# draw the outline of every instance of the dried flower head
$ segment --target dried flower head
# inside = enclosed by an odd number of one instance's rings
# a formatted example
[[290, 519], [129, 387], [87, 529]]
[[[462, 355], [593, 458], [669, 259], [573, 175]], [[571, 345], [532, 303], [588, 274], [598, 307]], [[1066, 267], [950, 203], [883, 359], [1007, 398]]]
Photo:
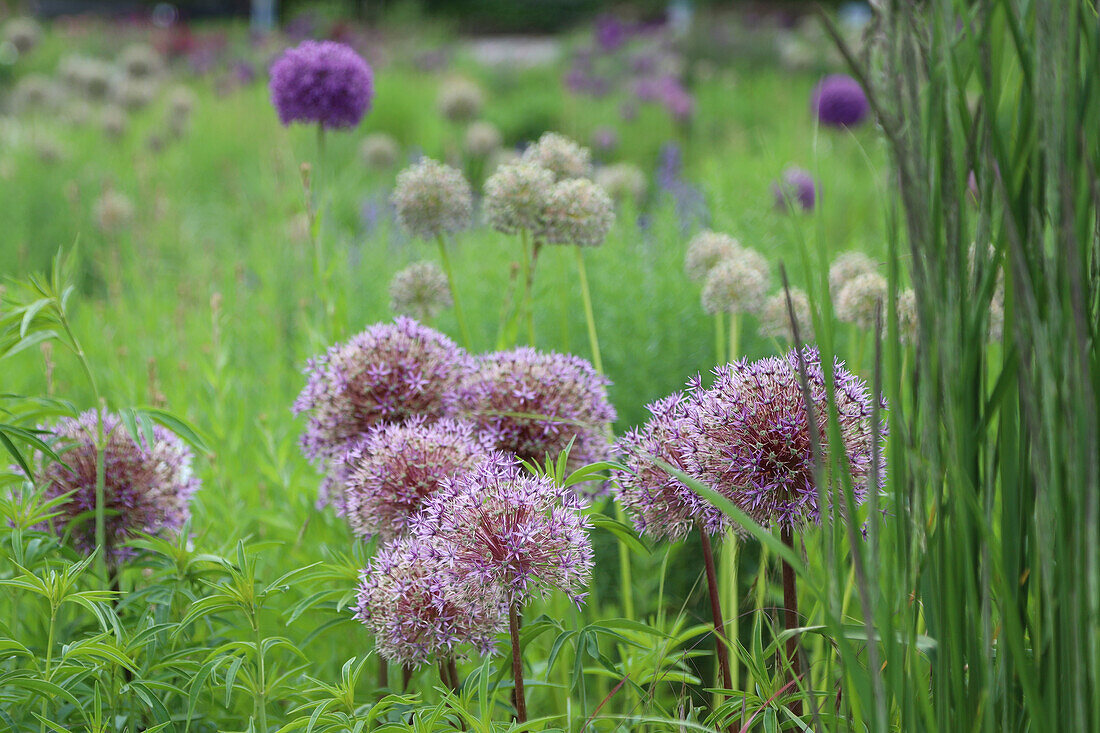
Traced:
[[440, 90], [438, 98], [438, 107], [443, 116], [454, 122], [465, 122], [475, 119], [480, 113], [484, 103], [484, 95], [480, 87], [470, 80], [461, 78], [454, 78], [447, 81]]
[[767, 260], [756, 251], [742, 247], [732, 258], [721, 261], [712, 268], [706, 278], [702, 293], [702, 304], [705, 311], [711, 314], [722, 312], [733, 313], [755, 313], [762, 307], [769, 283], [769, 270]]
[[125, 109], [132, 111], [143, 109], [148, 106], [155, 100], [158, 90], [158, 82], [148, 78], [143, 79], [126, 77], [119, 82], [113, 89], [116, 102]]
[[59, 67], [59, 75], [64, 82], [72, 91], [85, 97], [91, 101], [103, 101], [112, 95], [114, 80], [114, 74], [111, 65], [99, 59], [81, 56], [71, 56], [63, 60]]
[[374, 92], [372, 68], [350, 46], [332, 41], [317, 41], [307, 40], [283, 53], [271, 66], [269, 89], [281, 123], [286, 127], [294, 122], [317, 123], [327, 129], [351, 128], [357, 126], [370, 107]]
[[684, 268], [690, 280], [697, 282], [702, 282], [716, 265], [725, 260], [732, 259], [743, 249], [738, 241], [729, 235], [705, 229], [693, 237], [690, 241], [686, 250]]
[[360, 144], [359, 151], [363, 163], [369, 168], [377, 170], [389, 170], [397, 163], [400, 153], [399, 145], [395, 139], [384, 133], [372, 133], [364, 138]]
[[455, 407], [456, 389], [472, 369], [472, 361], [465, 351], [444, 335], [407, 317], [399, 317], [392, 323], [377, 323], [346, 342], [332, 346], [324, 355], [311, 360], [305, 371], [309, 381], [293, 405], [295, 414], [308, 413], [308, 425], [300, 441], [306, 456], [323, 464], [342, 455], [351, 442], [365, 435], [373, 427], [382, 423], [401, 423], [416, 415], [431, 420], [452, 414]]
[[430, 424], [418, 416], [402, 424], [381, 425], [374, 428], [346, 454], [342, 461], [344, 467], [340, 474], [347, 477], [343, 490], [343, 510], [353, 531], [364, 539], [376, 535], [388, 540], [404, 534], [425, 500], [439, 489], [444, 480], [471, 470], [488, 457], [490, 448], [486, 436], [478, 435], [472, 424], [444, 418]]
[[807, 211], [814, 209], [816, 194], [816, 187], [813, 177], [809, 172], [797, 167], [792, 167], [785, 170], [781, 180], [774, 183], [772, 188], [777, 208], [784, 209], [792, 208], [796, 205]]
[[[766, 338], [783, 338], [789, 341], [794, 341], [786, 292], [781, 290], [768, 298], [759, 314], [759, 334]], [[814, 334], [811, 307], [807, 293], [793, 287], [790, 291], [790, 298], [798, 328], [800, 339], [804, 342], [813, 340]]]
[[617, 417], [607, 395], [608, 379], [597, 373], [590, 363], [576, 356], [549, 352], [539, 352], [527, 346], [512, 350], [479, 356], [478, 366], [464, 386], [463, 405], [467, 412], [463, 415], [494, 436], [495, 447], [525, 460], [543, 462], [547, 456], [555, 458], [574, 440], [569, 456], [569, 465], [574, 468], [608, 458], [610, 451], [606, 429]]
[[864, 120], [869, 110], [868, 101], [860, 84], [852, 77], [841, 74], [833, 74], [825, 77], [816, 87], [812, 96], [812, 109], [822, 125], [833, 127], [854, 127]]
[[[705, 391], [695, 384], [686, 405], [687, 425], [685, 439], [691, 446], [684, 459], [692, 476], [722, 494], [761, 525], [795, 527], [819, 520], [823, 507], [819, 505], [818, 489], [823, 490], [830, 507], [840, 476], [825, 477], [825, 484], [819, 487], [817, 469], [828, 473], [832, 454], [843, 452], [842, 464], [848, 472], [857, 506], [864, 500], [874, 479], [881, 483], [885, 473], [882, 446], [875, 443], [885, 434], [885, 423], [874, 426], [872, 398], [865, 383], [845, 369], [842, 362], [834, 362], [835, 394], [841, 444], [831, 445], [828, 436], [828, 398], [826, 380], [818, 351], [809, 346], [801, 348], [814, 422], [812, 427], [801, 377], [799, 351], [793, 350], [783, 357], [769, 357], [756, 362], [744, 360], [716, 369], [714, 387]], [[822, 466], [814, 464], [814, 444], [820, 446]]]
[[194, 110], [197, 100], [195, 94], [189, 87], [182, 85], [177, 85], [170, 90], [168, 97], [168, 108], [170, 115], [174, 118], [186, 118], [190, 116]]
[[844, 322], [852, 323], [863, 329], [871, 330], [875, 327], [876, 311], [886, 303], [888, 285], [886, 279], [877, 273], [871, 272], [857, 276], [842, 287], [836, 297], [835, 308], [837, 318]]
[[58, 88], [50, 78], [42, 74], [32, 73], [21, 77], [12, 90], [11, 101], [12, 109], [21, 114], [49, 111], [56, 108], [61, 98]]
[[116, 234], [130, 225], [134, 216], [134, 205], [128, 197], [121, 193], [112, 189], [108, 189], [103, 192], [94, 204], [94, 216], [97, 224], [101, 231], [110, 234]]
[[158, 76], [162, 73], [164, 65], [163, 59], [157, 51], [145, 44], [133, 44], [124, 48], [119, 57], [119, 65], [128, 78], [134, 80], [146, 80]]
[[472, 193], [468, 183], [459, 170], [426, 157], [399, 173], [392, 198], [399, 223], [412, 235], [427, 239], [458, 231], [469, 226], [472, 214]]
[[[102, 417], [105, 442], [104, 457], [107, 557], [114, 564], [134, 553], [121, 545], [141, 533], [153, 534], [179, 529], [190, 515], [190, 500], [201, 484], [192, 472], [192, 453], [176, 435], [159, 426], [154, 426], [151, 446], [144, 435], [137, 444], [116, 414], [104, 413]], [[63, 442], [58, 447], [65, 465], [50, 462], [42, 468], [40, 475], [46, 497], [51, 498], [73, 492], [52, 522], [60, 536], [71, 533], [70, 539], [78, 550], [89, 554], [95, 547], [95, 522], [90, 517], [96, 506], [96, 457], [97, 413], [88, 411], [75, 418], [63, 418], [51, 431]]]
[[453, 306], [453, 299], [445, 273], [433, 261], [422, 261], [415, 263], [396, 273], [390, 285], [391, 307], [395, 312], [408, 315], [422, 321], [429, 321], [445, 309]]
[[124, 135], [128, 126], [128, 116], [125, 110], [115, 105], [107, 105], [102, 110], [100, 116], [100, 124], [103, 131], [106, 136], [112, 139], [118, 139]]
[[552, 172], [557, 180], [588, 177], [592, 174], [591, 154], [589, 149], [582, 146], [565, 136], [555, 132], [547, 132], [542, 135], [537, 142], [527, 147], [523, 154], [523, 160], [540, 166]]
[[39, 43], [42, 33], [40, 25], [31, 17], [16, 17], [5, 23], [3, 36], [5, 41], [11, 44], [19, 55], [26, 55]]
[[618, 500], [626, 510], [639, 532], [657, 540], [679, 540], [698, 526], [711, 535], [723, 534], [730, 528], [730, 522], [726, 515], [667, 471], [660, 461], [686, 473], [684, 458], [690, 447], [685, 441], [686, 419], [682, 394], [676, 393], [646, 406], [652, 416], [644, 426], [627, 431], [617, 443], [616, 449], [622, 456], [623, 469], [613, 471], [612, 478]]
[[628, 200], [638, 203], [644, 198], [648, 184], [645, 174], [635, 164], [621, 162], [599, 168], [596, 172], [595, 177], [596, 183], [606, 190], [613, 199], [620, 202]]
[[514, 234], [521, 230], [536, 232], [542, 231], [543, 218], [554, 182], [553, 174], [546, 169], [529, 162], [515, 161], [500, 166], [485, 182], [483, 207], [487, 223], [494, 229], [505, 234]]
[[486, 121], [475, 121], [468, 126], [465, 133], [465, 149], [468, 155], [475, 157], [486, 157], [502, 145], [503, 138], [499, 129], [491, 123]]
[[583, 177], [559, 181], [551, 190], [544, 213], [542, 237], [548, 243], [595, 247], [602, 244], [615, 221], [615, 213], [613, 203], [605, 190], [597, 184]]
[[837, 256], [830, 267], [828, 276], [830, 291], [835, 297], [846, 284], [863, 274], [876, 272], [878, 268], [875, 262], [863, 252], [857, 251], [848, 251]]
[[460, 653], [462, 646], [471, 645], [483, 656], [493, 653], [496, 634], [506, 628], [507, 609], [502, 593], [492, 588], [475, 588], [461, 582], [425, 541], [412, 537], [405, 537], [382, 547], [361, 574], [355, 615], [373, 633], [378, 653], [390, 662], [415, 668], [435, 658], [451, 658]]
[[587, 505], [572, 491], [556, 486], [551, 478], [533, 476], [521, 470], [514, 460], [500, 455], [451, 480], [428, 500], [414, 522], [413, 535], [429, 543], [474, 593], [498, 587], [509, 603], [521, 605], [552, 590], [561, 590], [578, 604], [583, 602], [592, 575], [593, 551], [588, 533], [590, 522], [583, 512]]

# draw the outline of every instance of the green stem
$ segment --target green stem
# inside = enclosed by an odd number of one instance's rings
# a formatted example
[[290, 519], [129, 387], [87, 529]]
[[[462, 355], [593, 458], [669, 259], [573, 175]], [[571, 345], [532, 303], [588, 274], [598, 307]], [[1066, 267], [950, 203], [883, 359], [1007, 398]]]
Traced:
[[[624, 618], [634, 619], [634, 607], [632, 574], [630, 552], [625, 543], [618, 542], [621, 583], [621, 590]], [[616, 502], [616, 518], [621, 522], [626, 522], [626, 516], [621, 506]]]
[[726, 611], [729, 615], [727, 626], [727, 636], [731, 653], [730, 660], [730, 669], [732, 689], [739, 689], [739, 661], [736, 644], [738, 638], [739, 612], [738, 557], [739, 544], [736, 532], [730, 531], [722, 548], [722, 575], [723, 595], [726, 601]]
[[262, 640], [258, 615], [253, 620], [254, 639], [257, 657], [257, 675], [258, 687], [256, 701], [258, 724], [258, 733], [268, 733], [266, 706], [266, 671], [262, 646]]
[[727, 334], [724, 325], [724, 320], [723, 313], [720, 311], [715, 314], [716, 365], [724, 365], [727, 361], [725, 350], [727, 342]]
[[[57, 609], [55, 606], [51, 606], [51, 614], [49, 624], [44, 676], [45, 681], [49, 682], [51, 678], [53, 650], [55, 639], [55, 632]], [[47, 708], [48, 698], [44, 696], [42, 702], [40, 728], [40, 733], [45, 733], [46, 729], [45, 722], [48, 710]]]
[[535, 263], [538, 245], [529, 243], [529, 235], [527, 229], [521, 229], [521, 238], [522, 260], [524, 284], [524, 289], [519, 311], [519, 317], [526, 321], [529, 345], [535, 347], [535, 334], [533, 322], [533, 287]]
[[463, 314], [451, 265], [449, 255], [446, 248], [444, 239], [442, 233], [437, 236], [438, 247], [444, 270], [447, 277], [454, 304], [455, 314], [464, 343], [465, 348], [469, 350], [472, 349], [472, 340]]
[[576, 256], [579, 276], [584, 304], [588, 332], [594, 367], [600, 374], [604, 372], [596, 329], [591, 298], [584, 261], [583, 253], [580, 247], [574, 246]]
[[729, 327], [729, 361], [733, 362], [739, 357], [740, 323], [740, 314], [735, 313], [731, 313]]

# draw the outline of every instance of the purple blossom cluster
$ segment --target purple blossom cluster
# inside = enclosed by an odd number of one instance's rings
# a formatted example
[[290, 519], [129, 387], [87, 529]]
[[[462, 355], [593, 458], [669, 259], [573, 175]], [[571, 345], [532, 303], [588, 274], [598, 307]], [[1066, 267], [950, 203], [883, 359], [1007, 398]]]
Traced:
[[[134, 553], [122, 544], [141, 533], [156, 534], [181, 528], [190, 515], [190, 502], [201, 483], [192, 473], [192, 451], [174, 434], [161, 426], [154, 426], [151, 445], [144, 435], [136, 443], [117, 415], [104, 412], [102, 418], [105, 438], [104, 459], [107, 559], [116, 564]], [[95, 549], [96, 467], [97, 412], [87, 411], [74, 418], [64, 418], [51, 430], [60, 441], [58, 448], [65, 463], [48, 463], [41, 472], [41, 482], [47, 499], [72, 493], [51, 522], [60, 536], [67, 536], [79, 551], [89, 553]]]
[[373, 74], [369, 65], [350, 46], [332, 41], [306, 41], [283, 53], [271, 66], [269, 85], [273, 102], [283, 126], [293, 122], [316, 123], [327, 129], [351, 128], [357, 126], [369, 108], [373, 95]]
[[841, 128], [858, 126], [865, 118], [869, 110], [868, 100], [860, 84], [852, 77], [841, 74], [834, 74], [825, 77], [814, 90], [811, 101], [812, 109], [822, 125]]
[[[744, 359], [716, 370], [714, 386], [704, 390], [697, 379], [690, 382], [687, 395], [656, 404], [651, 421], [619, 442], [627, 470], [616, 475], [620, 498], [631, 513], [639, 530], [656, 537], [682, 537], [694, 517], [694, 524], [711, 533], [722, 527], [706, 512], [686, 512], [683, 486], [652, 459], [658, 457], [720, 493], [761, 525], [796, 527], [821, 520], [814, 443], [820, 447], [823, 466], [832, 466], [832, 454], [839, 453], [851, 480], [856, 503], [862, 503], [876, 478], [880, 485], [886, 473], [879, 442], [886, 434], [885, 423], [873, 424], [873, 399], [865, 382], [849, 372], [839, 360], [833, 364], [841, 444], [830, 444], [827, 433], [828, 407], [826, 380], [818, 351], [810, 346], [801, 350], [751, 363]], [[822, 490], [831, 507], [841, 477], [826, 475]], [[808, 410], [800, 370], [800, 361], [804, 363], [812, 411]]]

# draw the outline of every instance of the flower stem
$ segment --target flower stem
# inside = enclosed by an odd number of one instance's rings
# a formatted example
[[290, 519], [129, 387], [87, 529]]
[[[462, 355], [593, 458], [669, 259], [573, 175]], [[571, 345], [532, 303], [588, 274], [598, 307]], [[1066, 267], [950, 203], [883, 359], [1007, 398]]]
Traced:
[[725, 351], [727, 340], [727, 334], [724, 325], [723, 313], [720, 311], [715, 314], [716, 365], [724, 365], [727, 361], [727, 357]]
[[724, 689], [732, 689], [732, 681], [729, 666], [728, 652], [726, 644], [723, 618], [721, 607], [720, 594], [716, 574], [713, 550], [709, 536], [704, 528], [700, 527], [700, 534], [715, 634], [716, 652], [722, 682]]
[[444, 239], [442, 234], [437, 235], [437, 241], [444, 270], [448, 280], [454, 304], [455, 314], [464, 343], [465, 348], [472, 349], [472, 342], [468, 328], [463, 314], [451, 265], [449, 255], [446, 248]]
[[736, 361], [739, 355], [740, 319], [740, 315], [736, 313], [731, 313], [729, 327], [729, 355], [728, 360], [732, 362]]
[[[52, 605], [48, 631], [48, 635], [44, 674], [44, 678], [46, 682], [50, 682], [52, 667], [53, 650], [55, 639], [55, 631], [57, 611], [57, 607]], [[46, 729], [45, 723], [47, 712], [47, 706], [49, 699], [47, 696], [43, 696], [40, 729], [41, 733], [45, 733]]]
[[267, 723], [266, 698], [266, 671], [263, 650], [263, 642], [260, 630], [258, 614], [253, 620], [254, 639], [257, 658], [257, 681], [258, 687], [256, 699], [257, 719], [258, 717], [257, 729], [258, 733], [267, 733], [268, 727]]
[[379, 689], [384, 689], [388, 687], [389, 683], [389, 666], [387, 661], [379, 655], [378, 661], [377, 680], [377, 685]]
[[[736, 642], [738, 638], [739, 615], [738, 611], [739, 607], [738, 558], [739, 554], [738, 539], [735, 533], [731, 530], [727, 535], [722, 548], [722, 579], [724, 586], [723, 596], [726, 600], [726, 612], [731, 615], [727, 626], [731, 649], [736, 650]], [[739, 689], [739, 658], [733, 656], [730, 660], [730, 668], [732, 685], [731, 689]]]
[[[782, 564], [782, 571], [785, 613], [785, 629], [790, 630], [798, 627], [799, 621], [796, 586], [796, 580], [794, 569], [784, 560]], [[787, 656], [790, 664], [791, 676], [792, 681], [801, 678], [800, 662], [798, 651], [798, 640], [793, 634], [786, 642]], [[789, 526], [784, 526], [781, 531], [781, 540], [790, 548], [794, 550], [793, 529]], [[798, 716], [802, 713], [801, 700], [794, 700], [790, 706], [792, 713]]]
[[584, 305], [590, 345], [594, 365], [598, 373], [604, 373], [595, 323], [591, 298], [584, 261], [583, 253], [580, 247], [574, 246]]
[[[619, 556], [621, 583], [622, 606], [624, 617], [630, 619], [634, 619], [634, 608], [632, 574], [630, 551], [624, 542], [619, 542]], [[625, 522], [626, 516], [621, 506], [615, 502], [616, 518], [621, 522]]]
[[519, 317], [526, 321], [529, 345], [535, 347], [535, 334], [533, 322], [533, 287], [535, 268], [539, 246], [538, 243], [529, 243], [529, 230], [521, 229], [521, 241], [524, 287], [522, 299], [519, 310]]
[[518, 604], [513, 601], [510, 606], [509, 613], [509, 627], [512, 651], [512, 668], [514, 683], [513, 697], [516, 710], [516, 721], [521, 724], [528, 722], [523, 679], [522, 652], [519, 637], [519, 619]]

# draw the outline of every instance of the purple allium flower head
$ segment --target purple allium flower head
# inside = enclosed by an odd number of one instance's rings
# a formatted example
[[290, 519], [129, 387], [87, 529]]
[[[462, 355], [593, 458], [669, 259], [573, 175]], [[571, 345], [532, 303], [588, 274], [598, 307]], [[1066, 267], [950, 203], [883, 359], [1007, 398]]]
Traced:
[[443, 334], [406, 317], [397, 317], [393, 323], [378, 323], [345, 342], [333, 346], [323, 355], [311, 360], [306, 370], [309, 381], [293, 405], [294, 414], [309, 413], [308, 425], [300, 441], [305, 455], [321, 464], [340, 457], [353, 441], [366, 435], [371, 428], [382, 423], [402, 423], [417, 415], [431, 421], [452, 414], [455, 408], [456, 390], [472, 369], [473, 363], [465, 351]]
[[797, 203], [803, 210], [810, 211], [815, 207], [816, 189], [814, 179], [810, 173], [800, 168], [792, 167], [784, 171], [782, 179], [773, 184], [772, 189], [777, 208], [787, 210]]
[[460, 581], [430, 544], [416, 537], [405, 537], [382, 547], [361, 574], [355, 615], [374, 633], [377, 652], [389, 661], [410, 667], [418, 667], [434, 657], [450, 658], [456, 656], [461, 645], [473, 645], [482, 656], [494, 652], [495, 635], [506, 627], [507, 611], [503, 594], [496, 588], [477, 587]]
[[349, 128], [357, 126], [370, 106], [373, 95], [373, 75], [370, 66], [348, 45], [331, 41], [306, 41], [283, 53], [270, 68], [270, 86], [273, 101], [283, 126], [293, 122], [318, 123], [327, 129]]
[[[102, 418], [106, 443], [104, 452], [107, 559], [115, 564], [133, 554], [131, 549], [119, 546], [139, 533], [155, 534], [168, 530], [178, 530], [190, 516], [189, 503], [201, 484], [192, 472], [192, 451], [174, 434], [161, 426], [154, 426], [151, 446], [143, 434], [137, 444], [116, 414], [104, 413]], [[59, 448], [67, 468], [59, 463], [50, 463], [41, 471], [41, 482], [47, 499], [74, 492], [52, 521], [59, 535], [70, 532], [73, 543], [80, 551], [88, 553], [95, 549], [95, 522], [90, 517], [95, 509], [97, 412], [87, 411], [74, 418], [63, 418], [51, 431], [64, 442]], [[74, 522], [80, 516], [80, 525]]]
[[597, 17], [594, 24], [594, 36], [599, 47], [603, 52], [608, 53], [618, 50], [627, 40], [629, 33], [628, 27], [619, 17], [609, 13], [604, 13]]
[[[783, 357], [769, 357], [753, 363], [745, 359], [715, 370], [715, 383], [709, 390], [694, 389], [685, 406], [687, 426], [684, 439], [691, 447], [683, 458], [692, 476], [718, 491], [761, 525], [794, 527], [819, 520], [823, 509], [818, 502], [812, 436], [800, 374], [799, 351], [793, 350]], [[836, 407], [839, 417], [841, 445], [830, 445], [828, 434], [828, 401], [825, 376], [817, 349], [808, 346], [801, 349], [825, 472], [832, 463], [831, 454], [843, 452], [844, 464], [850, 474], [856, 505], [864, 500], [875, 475], [880, 485], [885, 475], [882, 446], [877, 446], [877, 468], [873, 465], [876, 453], [875, 439], [885, 435], [886, 425], [881, 421], [876, 435], [872, 418], [872, 399], [865, 382], [849, 372], [839, 360], [834, 363]], [[829, 503], [833, 503], [832, 489], [841, 479], [834, 475], [822, 488]]]
[[474, 593], [493, 588], [501, 589], [509, 603], [522, 605], [531, 598], [555, 589], [567, 593], [577, 605], [583, 602], [592, 573], [593, 551], [588, 531], [591, 523], [583, 513], [586, 505], [573, 491], [556, 486], [551, 478], [532, 476], [521, 470], [513, 458], [500, 454], [471, 471], [446, 482], [442, 490], [432, 495], [414, 521], [413, 535], [432, 544], [441, 557]]
[[575, 356], [521, 347], [513, 350], [488, 354], [479, 358], [477, 368], [465, 385], [463, 403], [469, 411], [466, 417], [494, 435], [497, 449], [512, 453], [524, 460], [543, 462], [548, 454], [553, 459], [573, 440], [568, 462], [571, 468], [607, 459], [610, 452], [606, 429], [617, 416], [607, 397], [608, 380], [597, 372], [588, 361]]
[[655, 539], [678, 540], [695, 527], [700, 527], [710, 535], [723, 534], [731, 525], [725, 514], [676, 478], [653, 459], [657, 459], [687, 473], [683, 458], [689, 448], [685, 441], [686, 421], [683, 397], [679, 392], [647, 406], [652, 418], [643, 426], [629, 430], [617, 443], [617, 449], [623, 456], [625, 470], [617, 469], [611, 474], [617, 497], [632, 519], [639, 532]]
[[366, 538], [376, 535], [388, 540], [405, 533], [413, 517], [428, 497], [438, 490], [443, 480], [470, 470], [488, 457], [490, 449], [487, 437], [476, 433], [473, 425], [449, 419], [428, 423], [418, 415], [403, 424], [388, 424], [375, 427], [345, 455], [340, 473], [345, 476], [343, 510], [352, 529], [357, 535]]
[[816, 87], [812, 96], [812, 108], [821, 124], [833, 127], [854, 127], [864, 120], [869, 110], [868, 101], [860, 84], [852, 77], [841, 74], [833, 74], [825, 77]]

